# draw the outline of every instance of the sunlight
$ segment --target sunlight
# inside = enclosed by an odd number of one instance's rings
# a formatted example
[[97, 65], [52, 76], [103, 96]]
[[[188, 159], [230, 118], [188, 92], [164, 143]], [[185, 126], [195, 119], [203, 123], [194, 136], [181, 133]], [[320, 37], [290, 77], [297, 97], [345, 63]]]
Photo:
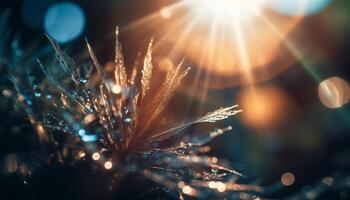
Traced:
[[216, 18], [220, 22], [224, 22], [224, 23], [232, 21], [233, 19], [237, 20], [238, 19], [242, 20], [251, 17], [256, 16], [261, 10], [266, 2], [265, 0], [247, 0], [243, 1], [239, 0], [214, 0], [216, 1], [210, 0], [187, 0], [186, 3], [196, 11], [201, 12], [208, 17], [212, 17]]
[[[176, 41], [177, 45], [183, 48], [189, 58], [199, 66], [211, 73], [211, 77], [219, 77], [211, 79], [211, 86], [218, 87], [225, 87], [245, 83], [252, 84], [258, 81], [265, 80], [277, 74], [289, 65], [289, 61], [292, 62], [292, 57], [283, 56], [283, 61], [276, 59], [280, 54], [289, 55], [285, 52], [286, 48], [281, 48], [287, 35], [296, 25], [301, 18], [288, 18], [272, 12], [267, 8], [269, 0], [183, 0], [184, 4], [187, 6], [188, 12], [187, 19], [197, 19], [191, 31], [191, 36], [186, 38], [181, 46], [181, 41]], [[266, 19], [278, 29], [278, 37], [264, 21]], [[233, 76], [236, 81], [240, 83], [232, 83]], [[225, 77], [232, 81], [222, 81]], [[278, 67], [269, 67], [271, 66], [280, 66]], [[218, 82], [223, 82], [223, 85]]]
[[155, 40], [154, 48], [164, 46], [164, 44], [172, 44], [169, 48], [167, 57], [171, 60], [177, 60], [182, 59], [177, 55], [185, 55], [186, 60], [194, 64], [197, 74], [195, 79], [201, 87], [208, 88], [217, 88], [230, 87], [239, 84], [247, 84], [251, 85], [257, 82], [269, 79], [280, 73], [288, 67], [295, 61], [295, 57], [290, 53], [288, 47], [284, 44], [290, 32], [298, 25], [302, 18], [300, 17], [287, 17], [280, 14], [269, 9], [269, 0], [180, 0], [175, 3], [170, 5], [160, 7], [159, 11], [143, 18], [133, 23], [127, 27], [130, 31], [140, 30], [152, 32], [156, 31], [161, 37]]

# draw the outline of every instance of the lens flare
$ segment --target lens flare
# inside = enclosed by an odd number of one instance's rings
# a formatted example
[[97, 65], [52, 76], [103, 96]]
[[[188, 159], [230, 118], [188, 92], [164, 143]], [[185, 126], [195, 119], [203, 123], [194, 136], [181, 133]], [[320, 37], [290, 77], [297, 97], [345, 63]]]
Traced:
[[[241, 83], [252, 83], [268, 79], [272, 77], [280, 72], [292, 63], [295, 59], [288, 51], [283, 42], [286, 38], [288, 33], [298, 24], [300, 18], [287, 18], [268, 11], [266, 10], [267, 0], [235, 0], [207, 1], [189, 0], [191, 16], [195, 16], [197, 19], [192, 28], [190, 36], [178, 41], [183, 49], [191, 60], [211, 74], [211, 86], [216, 87], [229, 86], [234, 85], [232, 79], [237, 80]], [[231, 79], [231, 82], [225, 79]]]
[[324, 106], [333, 109], [339, 108], [343, 106], [349, 102], [350, 98], [350, 87], [348, 83], [344, 80], [338, 77], [331, 77], [321, 82], [318, 89], [319, 97]]
[[[303, 18], [299, 16], [289, 17], [280, 14], [269, 9], [269, 0], [183, 0], [166, 6], [162, 5], [158, 12], [145, 17], [131, 24], [127, 27], [128, 31], [134, 31], [142, 29], [144, 33], [157, 31], [156, 35], [162, 36], [155, 45], [156, 49], [160, 47], [167, 52], [169, 52], [167, 56], [172, 60], [179, 60], [179, 55], [185, 55], [186, 61], [191, 62], [196, 74], [194, 87], [215, 88], [229, 87], [240, 84], [251, 84], [269, 79], [280, 73], [296, 61], [296, 57], [291, 53], [287, 44], [290, 40], [291, 33]], [[173, 14], [171, 18], [166, 17], [168, 12]], [[304, 52], [299, 52], [302, 56]]]
[[269, 6], [274, 10], [282, 14], [289, 16], [306, 16], [315, 14], [319, 12], [325, 8], [325, 7], [331, 3], [331, 0], [280, 0], [269, 0]]

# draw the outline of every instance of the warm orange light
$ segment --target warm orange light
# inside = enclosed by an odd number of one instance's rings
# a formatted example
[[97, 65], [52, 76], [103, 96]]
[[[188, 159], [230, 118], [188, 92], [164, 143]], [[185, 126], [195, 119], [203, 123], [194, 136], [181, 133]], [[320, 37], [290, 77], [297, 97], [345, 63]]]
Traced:
[[12, 96], [10, 95], [12, 94], [10, 90], [6, 90], [6, 89], [2, 91], [2, 94], [6, 97]]
[[164, 7], [160, 10], [160, 14], [163, 18], [167, 19], [171, 17], [172, 16], [172, 12], [170, 8], [166, 7]]
[[211, 181], [208, 183], [208, 187], [212, 189], [215, 189], [216, 187], [216, 182], [215, 181]]
[[88, 124], [95, 120], [97, 118], [92, 114], [88, 114], [84, 119], [84, 124]]
[[215, 189], [219, 192], [225, 192], [227, 188], [226, 184], [219, 181], [215, 182], [217, 181], [211, 181], [208, 183], [208, 187], [212, 189]]
[[186, 58], [191, 60], [199, 67], [204, 69], [211, 74], [209, 87], [225, 87], [243, 83], [253, 83], [268, 79], [281, 72], [295, 61], [295, 57], [290, 53], [288, 48], [283, 41], [287, 39], [287, 34], [300, 22], [301, 18], [297, 17], [294, 18], [281, 16], [266, 9], [266, 0], [188, 0], [190, 3], [188, 16], [192, 19], [187, 20], [189, 25], [184, 25], [184, 30], [178, 29], [171, 35], [180, 35], [176, 37], [169, 37], [176, 43], [176, 47], [185, 52]]
[[[178, 59], [178, 55], [185, 55], [186, 61], [194, 63], [198, 70], [199, 75], [196, 80], [201, 87], [229, 87], [238, 84], [247, 83], [249, 84], [269, 79], [282, 71], [291, 65], [296, 59], [290, 51], [290, 43], [286, 37], [297, 25], [301, 21], [302, 17], [290, 17], [282, 16], [268, 9], [268, 0], [181, 0], [160, 10], [161, 14], [151, 15], [146, 17], [130, 25], [130, 29], [136, 30], [143, 29], [147, 31], [152, 31], [157, 30], [157, 34], [162, 36], [158, 41], [158, 47], [169, 50], [169, 57]], [[169, 12], [177, 17], [172, 17], [165, 21], [156, 18], [166, 18]]]
[[233, 18], [239, 19], [239, 20], [259, 14], [260, 10], [266, 2], [266, 0], [239, 0], [241, 1], [235, 0], [214, 0], [216, 1], [210, 0], [187, 0], [187, 4], [195, 10], [199, 12], [205, 16], [219, 18], [218, 21], [223, 22], [229, 21]]
[[281, 177], [281, 183], [286, 186], [290, 186], [294, 184], [295, 180], [295, 179], [294, 175], [290, 172], [288, 172], [284, 173]]
[[84, 155], [86, 155], [84, 151], [79, 151], [78, 154], [79, 157], [82, 158], [86, 156]]
[[106, 161], [104, 165], [105, 169], [111, 169], [113, 166], [112, 162], [110, 161]]
[[[242, 121], [250, 127], [259, 129], [264, 128], [268, 128], [275, 127], [283, 123], [286, 119], [294, 116], [296, 110], [294, 104], [287, 94], [282, 90], [276, 87], [268, 86], [261, 87], [248, 88], [243, 90], [237, 95], [238, 103], [242, 107], [243, 111], [240, 115], [242, 117]], [[288, 115], [285, 114], [288, 113]]]
[[339, 108], [348, 103], [350, 99], [350, 87], [348, 83], [344, 80], [338, 77], [331, 77], [321, 82], [318, 89], [319, 97], [321, 101], [326, 107], [334, 109]]
[[225, 192], [226, 190], [226, 184], [225, 184], [221, 182], [217, 182], [217, 186], [216, 187], [219, 193], [220, 192]]
[[44, 128], [41, 124], [37, 124], [36, 126], [36, 130], [38, 135], [41, 141], [42, 140], [46, 140], [47, 138], [46, 136], [46, 132]]
[[111, 89], [114, 94], [120, 94], [122, 90], [121, 86], [116, 84], [112, 85]]
[[180, 181], [179, 183], [178, 181], [178, 186], [179, 188], [183, 188], [186, 184], [182, 181]]
[[329, 186], [333, 185], [334, 181], [335, 180], [331, 177], [325, 177], [324, 179], [323, 177], [322, 183], [324, 183], [324, 184]]
[[92, 159], [95, 160], [99, 160], [101, 156], [100, 155], [98, 152], [96, 152], [92, 154]]
[[158, 61], [158, 66], [160, 70], [164, 72], [168, 72], [172, 70], [174, 67], [174, 65], [172, 61], [168, 58], [163, 58]]
[[187, 195], [194, 196], [197, 194], [197, 191], [190, 186], [188, 185], [184, 185], [186, 186], [182, 187], [182, 192]]

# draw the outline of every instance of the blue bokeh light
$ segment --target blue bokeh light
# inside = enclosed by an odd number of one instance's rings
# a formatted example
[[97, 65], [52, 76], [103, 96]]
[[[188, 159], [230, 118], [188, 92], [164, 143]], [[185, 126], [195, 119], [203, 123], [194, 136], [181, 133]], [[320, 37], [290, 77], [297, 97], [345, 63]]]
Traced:
[[88, 135], [86, 131], [87, 130], [81, 129], [79, 129], [78, 132], [79, 136], [81, 136], [81, 139], [85, 142], [92, 142], [97, 141], [98, 138], [97, 135], [90, 134]]
[[63, 3], [58, 3], [50, 7], [46, 14], [44, 24], [44, 28], [48, 35], [60, 43], [64, 43], [69, 42], [77, 38], [81, 34], [84, 29], [85, 25], [85, 15], [83, 11], [80, 6], [74, 3], [70, 2], [61, 2]]
[[78, 132], [79, 135], [82, 136], [86, 134], [86, 131], [84, 129], [80, 129]]
[[92, 142], [97, 141], [97, 136], [95, 135], [84, 135], [81, 137], [84, 142]]
[[319, 12], [325, 8], [331, 1], [332, 0], [268, 0], [270, 8], [278, 12], [288, 16], [306, 16], [315, 14]]

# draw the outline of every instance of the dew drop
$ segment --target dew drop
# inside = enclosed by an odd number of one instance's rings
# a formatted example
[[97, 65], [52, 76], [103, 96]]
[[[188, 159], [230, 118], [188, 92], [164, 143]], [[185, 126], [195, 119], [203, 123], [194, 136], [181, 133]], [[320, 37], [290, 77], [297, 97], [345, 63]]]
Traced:
[[82, 136], [86, 134], [86, 131], [84, 129], [80, 129], [78, 132], [79, 135]]
[[127, 118], [124, 120], [126, 123], [130, 123], [131, 122], [131, 118]]
[[35, 89], [35, 93], [34, 93], [36, 97], [40, 97], [42, 94], [40, 90], [41, 89]]
[[87, 79], [83, 78], [84, 79], [80, 79], [81, 84], [82, 83], [86, 83], [87, 81]]

